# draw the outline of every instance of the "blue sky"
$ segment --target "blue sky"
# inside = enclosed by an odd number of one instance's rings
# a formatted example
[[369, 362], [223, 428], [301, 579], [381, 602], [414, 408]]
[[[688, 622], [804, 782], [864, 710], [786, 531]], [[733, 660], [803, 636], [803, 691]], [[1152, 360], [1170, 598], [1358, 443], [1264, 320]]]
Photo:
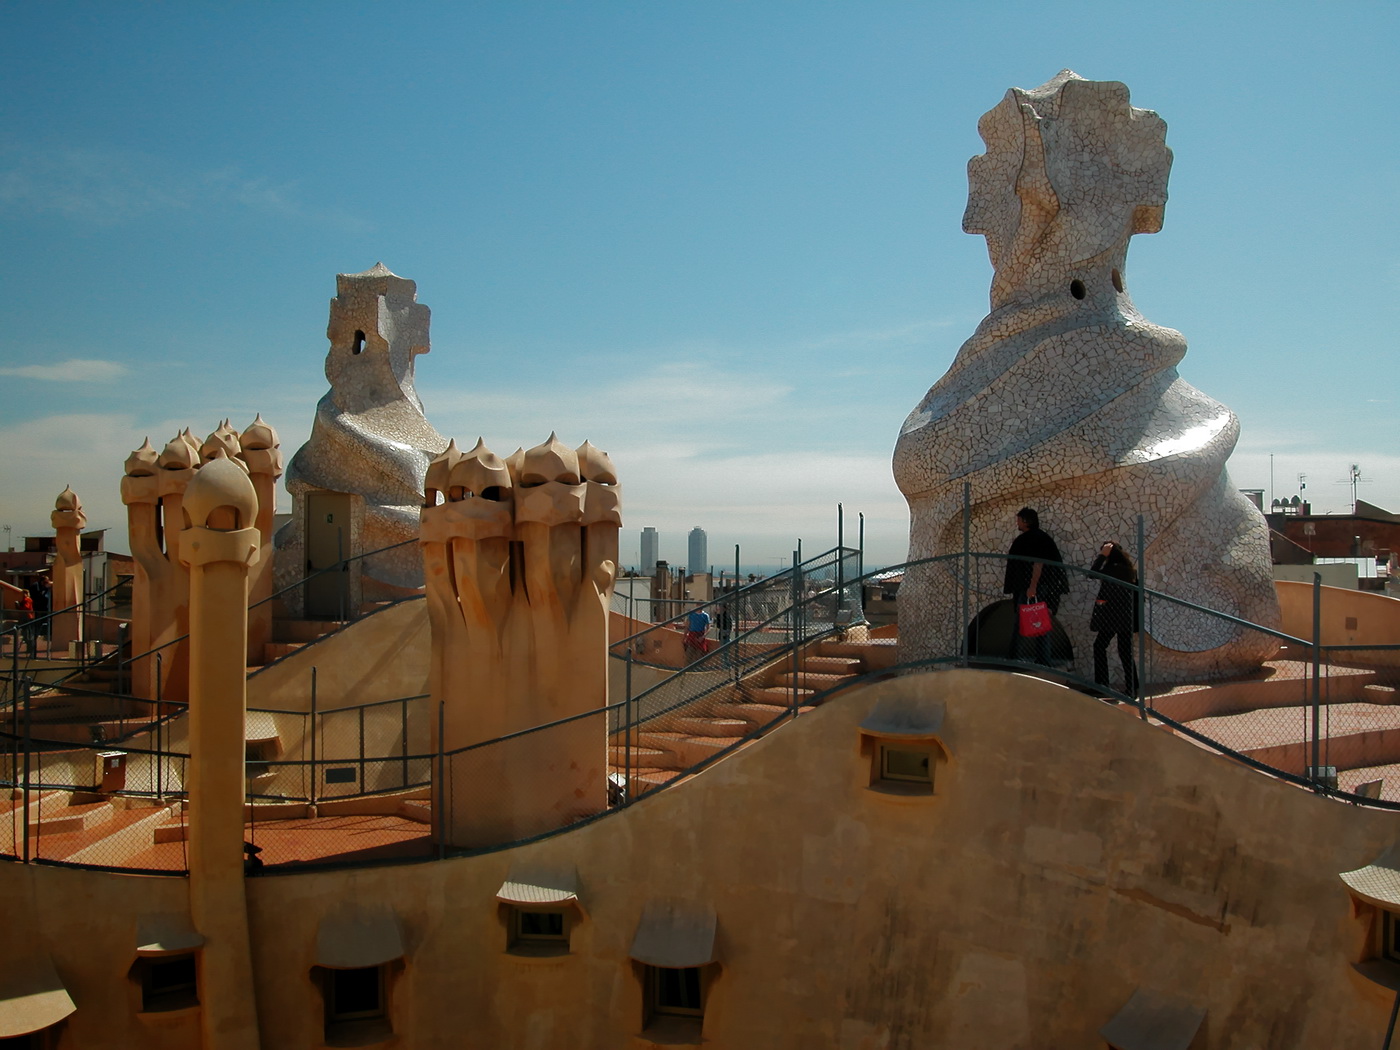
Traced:
[[1400, 7], [1392, 2], [1116, 4], [826, 2], [87, 4], [0, 4], [0, 233], [9, 259], [0, 322], [0, 520], [18, 536], [45, 532], [54, 495], [71, 482], [94, 525], [114, 528], [112, 547], [126, 549], [118, 486], [124, 456], [148, 435], [157, 446], [187, 424], [204, 435], [228, 415], [240, 429], [259, 411], [280, 431], [287, 459], [306, 438], [324, 383], [325, 325], [335, 275], [383, 263], [413, 280], [433, 314], [433, 352], [418, 360], [417, 387], [439, 432], [506, 453], [557, 432], [572, 445], [587, 438], [612, 453], [625, 487], [624, 561], [634, 561], [642, 525], [662, 530], [662, 556], [683, 562], [685, 532], [704, 525], [716, 562], [740, 542], [746, 564], [775, 566], [800, 536], [810, 551], [835, 541], [835, 504], [865, 514], [871, 561], [903, 559], [908, 518], [888, 465], [900, 424], [986, 312], [990, 269], [982, 239], [961, 233], [967, 159], [982, 150], [975, 122], [1011, 86], [1034, 87], [1062, 69], [1129, 84], [1135, 104], [1161, 113], [1176, 157], [1163, 233], [1136, 238], [1128, 260], [1135, 301], [1151, 321], [1182, 330], [1190, 344], [1181, 375], [1240, 415], [1244, 433], [1229, 469], [1237, 486], [1266, 488], [1290, 497], [1302, 472], [1317, 510], [1346, 510], [1348, 465], [1361, 465], [1361, 497], [1400, 511], [1394, 367], [1400, 296], [1400, 132], [1393, 87]]

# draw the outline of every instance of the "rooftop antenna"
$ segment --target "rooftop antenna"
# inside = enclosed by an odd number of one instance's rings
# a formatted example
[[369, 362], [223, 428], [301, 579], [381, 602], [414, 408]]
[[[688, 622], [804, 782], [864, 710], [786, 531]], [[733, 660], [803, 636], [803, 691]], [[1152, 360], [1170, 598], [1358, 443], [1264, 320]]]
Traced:
[[1349, 468], [1348, 478], [1338, 479], [1337, 484], [1349, 484], [1351, 488], [1352, 506], [1352, 512], [1355, 513], [1358, 498], [1357, 489], [1359, 484], [1370, 484], [1372, 479], [1363, 477], [1358, 464], [1352, 463]]

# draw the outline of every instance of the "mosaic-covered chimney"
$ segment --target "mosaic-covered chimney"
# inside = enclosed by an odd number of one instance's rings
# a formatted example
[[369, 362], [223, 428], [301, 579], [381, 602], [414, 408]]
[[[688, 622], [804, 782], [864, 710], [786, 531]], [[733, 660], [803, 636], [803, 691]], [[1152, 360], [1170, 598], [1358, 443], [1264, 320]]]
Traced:
[[[1034, 507], [1068, 563], [1087, 567], [1105, 540], [1134, 551], [1138, 515], [1145, 525], [1147, 586], [1254, 623], [1277, 624], [1267, 527], [1259, 511], [1234, 489], [1224, 468], [1240, 429], [1233, 412], [1185, 383], [1175, 370], [1186, 349], [1181, 333], [1148, 322], [1130, 296], [1125, 256], [1131, 236], [1161, 229], [1172, 155], [1165, 143], [1166, 124], [1153, 112], [1132, 107], [1124, 84], [1086, 81], [1066, 70], [1035, 90], [1012, 89], [978, 124], [987, 152], [970, 160], [965, 231], [985, 236], [993, 268], [991, 312], [904, 423], [894, 454], [894, 475], [911, 508], [910, 560], [962, 551], [964, 484], [971, 484], [971, 550], [1004, 551], [1015, 534], [1014, 515], [1022, 505]], [[1156, 602], [1150, 632], [1154, 673], [1167, 680], [1226, 674], [1257, 667], [1274, 649], [1259, 633]], [[964, 633], [955, 567], [935, 563], [910, 570], [899, 592], [902, 659], [927, 658], [957, 652]], [[1088, 653], [1093, 585], [1073, 588], [1059, 611], [1077, 654]], [[974, 618], [982, 605], [1001, 598], [1001, 564], [985, 561], [973, 582]]]
[[[427, 421], [414, 386], [414, 358], [429, 351], [430, 310], [416, 301], [416, 284], [378, 264], [363, 273], [337, 275], [337, 296], [331, 300], [325, 373], [331, 387], [318, 404], [311, 436], [292, 459], [287, 472], [287, 488], [293, 499], [292, 519], [277, 537], [276, 585], [280, 590], [314, 573], [305, 586], [288, 591], [282, 600], [293, 614], [330, 620], [346, 618], [363, 602], [395, 598], [416, 592], [423, 584], [421, 560], [411, 541], [417, 536], [423, 477], [429, 463], [448, 443]], [[364, 559], [357, 556], [407, 543]]]

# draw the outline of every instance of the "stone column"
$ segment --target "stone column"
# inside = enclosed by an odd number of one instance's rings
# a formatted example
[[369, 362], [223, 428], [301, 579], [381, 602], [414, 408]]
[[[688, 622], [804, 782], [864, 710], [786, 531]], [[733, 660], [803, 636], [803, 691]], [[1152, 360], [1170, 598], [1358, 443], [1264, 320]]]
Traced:
[[[121, 486], [122, 500], [127, 507], [129, 540], [136, 569], [133, 591], [131, 630], [132, 657], [132, 691], [136, 695], [155, 700], [158, 690], [163, 700], [184, 702], [188, 694], [188, 643], [172, 641], [188, 633], [189, 574], [179, 555], [184, 493], [195, 472], [200, 450], [188, 430], [172, 439], [159, 454], [147, 441], [127, 458]], [[157, 663], [164, 681], [157, 684]], [[151, 652], [159, 647], [160, 661]]]
[[266, 643], [273, 641], [273, 602], [268, 600], [273, 593], [273, 521], [275, 510], [275, 486], [283, 471], [283, 460], [277, 432], [259, 416], [239, 437], [240, 449], [238, 456], [246, 465], [258, 497], [258, 512], [255, 526], [261, 538], [260, 548], [250, 573], [248, 602], [249, 606], [247, 662], [251, 665], [262, 664]]
[[60, 611], [52, 620], [50, 650], [67, 648], [68, 643], [83, 640], [83, 566], [80, 549], [80, 535], [87, 522], [78, 497], [67, 486], [56, 500], [51, 522], [56, 534], [56, 554], [52, 569], [52, 589], [51, 610]]
[[181, 533], [180, 558], [189, 570], [190, 665], [189, 764], [189, 852], [191, 917], [205, 941], [200, 957], [199, 980], [204, 1050], [255, 1050], [259, 1044], [243, 866], [247, 603], [248, 573], [263, 543], [256, 522], [258, 495], [243, 466], [220, 451], [196, 473], [184, 495], [184, 510], [192, 524]]

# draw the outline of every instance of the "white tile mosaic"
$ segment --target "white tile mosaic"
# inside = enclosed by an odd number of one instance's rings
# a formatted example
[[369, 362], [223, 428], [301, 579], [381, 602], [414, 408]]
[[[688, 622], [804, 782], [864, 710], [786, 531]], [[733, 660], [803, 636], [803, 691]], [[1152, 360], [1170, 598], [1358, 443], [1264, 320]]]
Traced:
[[[894, 475], [911, 508], [910, 560], [961, 551], [963, 488], [970, 482], [972, 550], [1004, 552], [1015, 534], [1014, 513], [1023, 504], [1034, 507], [1068, 563], [1088, 567], [1100, 543], [1111, 539], [1134, 551], [1137, 517], [1145, 517], [1145, 579], [1150, 587], [1255, 623], [1278, 624], [1264, 517], [1230, 483], [1224, 467], [1240, 430], [1233, 412], [1180, 380], [1175, 370], [1187, 347], [1181, 334], [1143, 319], [1127, 291], [1125, 258], [1130, 237], [1161, 229], [1172, 155], [1165, 143], [1166, 124], [1153, 112], [1132, 107], [1123, 83], [1086, 81], [1067, 70], [1035, 90], [1012, 89], [978, 124], [987, 152], [970, 160], [965, 231], [985, 235], [994, 270], [990, 313], [903, 425], [894, 454]], [[1233, 673], [1259, 665], [1275, 648], [1259, 634], [1162, 604], [1152, 622], [1153, 667], [1159, 677], [1181, 679]], [[963, 627], [955, 574], [960, 565], [910, 570], [900, 592], [901, 639], [906, 660], [957, 653]], [[1059, 613], [1078, 654], [1088, 654], [1093, 587], [1081, 584], [1066, 597]], [[1001, 598], [1001, 564], [988, 561], [974, 574], [972, 613]]]

